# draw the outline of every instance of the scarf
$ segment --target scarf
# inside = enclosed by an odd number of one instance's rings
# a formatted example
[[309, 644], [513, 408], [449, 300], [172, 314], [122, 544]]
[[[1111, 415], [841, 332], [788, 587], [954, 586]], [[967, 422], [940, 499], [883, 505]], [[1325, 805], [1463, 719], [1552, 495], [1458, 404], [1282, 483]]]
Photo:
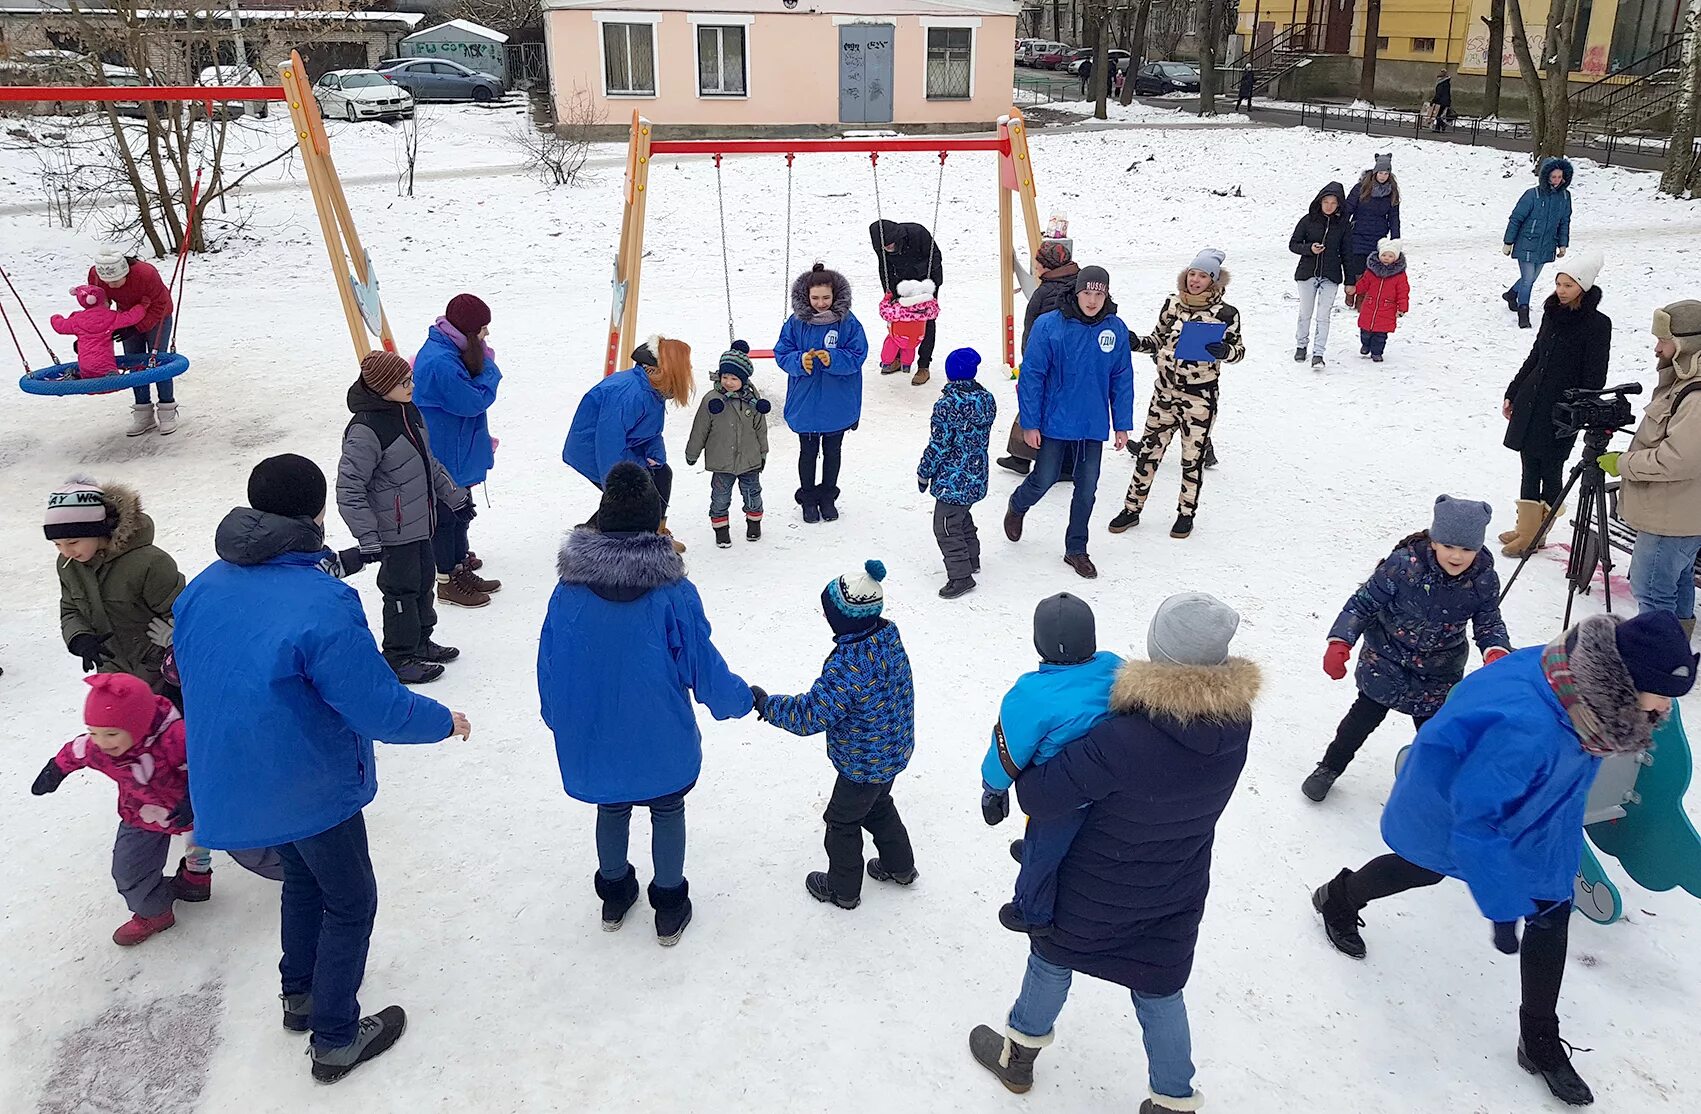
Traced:
[[1373, 183], [1372, 187], [1371, 196], [1376, 198], [1387, 197], [1391, 195], [1393, 191], [1393, 181], [1384, 183], [1378, 182]]
[[1178, 291], [1179, 300], [1185, 306], [1191, 309], [1201, 309], [1210, 307], [1220, 299], [1220, 292], [1214, 284], [1206, 292], [1196, 295], [1187, 291], [1184, 287]]
[[470, 374], [477, 375], [483, 370], [483, 357], [495, 358], [494, 349], [485, 340], [478, 341], [480, 355], [477, 368], [472, 367], [465, 357], [469, 347], [469, 339], [451, 324], [446, 317], [439, 316], [434, 323], [437, 330], [463, 353], [463, 363], [467, 365]]

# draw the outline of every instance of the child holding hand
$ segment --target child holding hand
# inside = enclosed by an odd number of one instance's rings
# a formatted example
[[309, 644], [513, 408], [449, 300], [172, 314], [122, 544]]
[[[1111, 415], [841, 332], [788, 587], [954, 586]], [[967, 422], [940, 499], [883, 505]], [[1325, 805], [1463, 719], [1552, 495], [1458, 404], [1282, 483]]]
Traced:
[[1377, 245], [1377, 251], [1365, 259], [1365, 269], [1355, 286], [1361, 336], [1361, 355], [1367, 355], [1375, 362], [1383, 362], [1388, 337], [1396, 329], [1398, 320], [1408, 312], [1410, 292], [1406, 261], [1400, 240], [1385, 236]]

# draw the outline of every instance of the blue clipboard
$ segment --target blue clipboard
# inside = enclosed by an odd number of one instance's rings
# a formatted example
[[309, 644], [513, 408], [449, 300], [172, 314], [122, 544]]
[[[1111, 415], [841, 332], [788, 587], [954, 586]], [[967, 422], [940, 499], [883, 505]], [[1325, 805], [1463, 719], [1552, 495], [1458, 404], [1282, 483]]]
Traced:
[[1176, 360], [1194, 362], [1213, 362], [1217, 359], [1207, 350], [1206, 345], [1223, 339], [1226, 334], [1227, 324], [1218, 322], [1189, 321], [1184, 323], [1175, 348]]

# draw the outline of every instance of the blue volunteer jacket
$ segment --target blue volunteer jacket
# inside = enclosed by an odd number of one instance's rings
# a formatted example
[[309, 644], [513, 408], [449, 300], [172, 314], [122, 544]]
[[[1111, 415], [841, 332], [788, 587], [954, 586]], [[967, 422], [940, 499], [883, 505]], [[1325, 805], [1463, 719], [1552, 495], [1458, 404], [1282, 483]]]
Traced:
[[402, 686], [374, 643], [357, 592], [326, 571], [323, 563], [335, 560], [313, 522], [237, 508], [218, 527], [215, 547], [221, 559], [208, 566], [177, 596], [173, 650], [181, 679], [197, 843], [229, 850], [274, 846], [317, 835], [347, 820], [373, 800], [377, 789], [373, 740], [426, 744], [448, 738], [454, 725], [447, 708]]
[[826, 732], [828, 755], [838, 772], [858, 783], [890, 782], [906, 768], [914, 749], [914, 690], [910, 664], [895, 625], [883, 620], [872, 631], [835, 637], [836, 646], [824, 662], [820, 677], [806, 694], [768, 697], [764, 718], [784, 730], [802, 736]]
[[563, 449], [562, 460], [599, 487], [615, 464], [627, 460], [646, 468], [650, 459], [661, 465], [667, 462], [663, 432], [665, 399], [651, 384], [645, 367], [635, 366], [603, 379], [584, 394], [576, 411]]
[[1124, 660], [1110, 651], [1100, 651], [1087, 661], [1075, 665], [1041, 664], [1038, 670], [1022, 675], [1003, 698], [991, 744], [981, 766], [982, 782], [990, 790], [1007, 790], [1014, 781], [1015, 773], [1050, 759], [1065, 746], [1114, 714], [1110, 706], [1110, 691]]
[[434, 326], [428, 329], [427, 339], [414, 359], [413, 371], [415, 383], [413, 401], [426, 421], [432, 453], [459, 486], [466, 487], [483, 482], [494, 462], [494, 450], [489, 433], [487, 411], [495, 401], [502, 373], [487, 351], [480, 374], [475, 377], [466, 370], [458, 347]]
[[1064, 307], [1037, 319], [1023, 354], [1018, 388], [1019, 422], [1024, 430], [1038, 430], [1047, 439], [1108, 441], [1112, 429], [1133, 429], [1133, 384], [1128, 329], [1114, 311], [1114, 304], [1107, 302], [1108, 313], [1096, 323], [1088, 323], [1077, 314], [1070, 314], [1067, 299]]
[[[1573, 166], [1567, 159], [1551, 157], [1543, 160], [1539, 167], [1537, 184], [1524, 192], [1512, 211], [1502, 242], [1513, 244], [1513, 258], [1545, 264], [1554, 260], [1558, 247], [1568, 247], [1572, 200], [1569, 190], [1573, 175]], [[1549, 173], [1556, 168], [1563, 172], [1563, 184], [1555, 191], [1548, 182]]]
[[1542, 670], [1542, 646], [1521, 650], [1464, 678], [1433, 720], [1420, 729], [1383, 812], [1381, 830], [1388, 847], [1415, 864], [1466, 882], [1484, 917], [1502, 923], [1535, 914], [1537, 903], [1570, 900], [1583, 849], [1585, 804], [1601, 760], [1587, 752]]
[[[848, 430], [860, 421], [862, 401], [862, 369], [869, 349], [865, 333], [856, 317], [847, 311], [837, 324], [809, 325], [795, 314], [787, 320], [774, 347], [774, 359], [788, 377], [784, 414], [787, 425], [795, 432], [822, 434]], [[830, 352], [830, 365], [805, 372], [801, 356], [812, 349]]]
[[997, 406], [994, 396], [977, 382], [968, 380], [947, 382], [933, 408], [930, 439], [917, 468], [918, 479], [928, 482], [935, 498], [947, 504], [971, 506], [986, 497], [988, 483], [990, 430], [996, 420]]

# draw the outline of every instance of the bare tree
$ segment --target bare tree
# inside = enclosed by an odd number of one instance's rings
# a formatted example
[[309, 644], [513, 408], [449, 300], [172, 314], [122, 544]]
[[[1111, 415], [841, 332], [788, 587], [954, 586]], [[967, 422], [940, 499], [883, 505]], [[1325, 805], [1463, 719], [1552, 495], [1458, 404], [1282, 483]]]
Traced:
[[1686, 34], [1679, 71], [1679, 99], [1673, 111], [1667, 162], [1660, 186], [1662, 191], [1678, 197], [1701, 184], [1701, 158], [1695, 154], [1695, 145], [1701, 114], [1701, 0], [1690, 0], [1684, 18]]
[[1380, 46], [1380, 28], [1381, 0], [1366, 0], [1363, 49], [1358, 99], [1373, 105], [1375, 101], [1375, 90], [1376, 72]]
[[1130, 56], [1126, 79], [1119, 102], [1124, 105], [1131, 104], [1134, 94], [1136, 75], [1146, 59], [1146, 51], [1149, 23], [1153, 0], [1137, 0], [1135, 9], [1134, 24], [1129, 46]]
[[429, 132], [428, 119], [425, 109], [417, 107], [414, 112], [400, 121], [397, 130], [397, 184], [398, 196], [414, 197], [416, 169], [422, 134]]
[[518, 120], [508, 131], [509, 140], [523, 155], [527, 169], [548, 185], [573, 185], [580, 178], [597, 128], [603, 121], [603, 116], [587, 89], [578, 87], [551, 127], [542, 130], [526, 119]]
[[541, 0], [458, 0], [448, 10], [448, 16], [469, 21], [506, 33], [542, 26], [543, 22]]
[[1503, 61], [1506, 18], [1505, 13], [1507, 0], [1491, 0], [1489, 14], [1482, 19], [1488, 30], [1485, 85], [1484, 115], [1490, 117], [1497, 116], [1499, 111], [1503, 73]]
[[1215, 95], [1217, 54], [1224, 6], [1224, 0], [1204, 0], [1204, 15], [1200, 35], [1199, 65], [1200, 79], [1199, 116], [1211, 116], [1216, 114]]
[[1542, 62], [1538, 68], [1528, 36], [1520, 0], [1507, 0], [1514, 48], [1529, 97], [1535, 158], [1565, 155], [1570, 123], [1569, 69], [1581, 0], [1554, 0], [1549, 10], [1542, 47]]
[[1091, 57], [1091, 69], [1089, 77], [1088, 94], [1095, 104], [1094, 116], [1098, 119], [1107, 119], [1107, 93], [1111, 86], [1110, 75], [1111, 67], [1108, 50], [1110, 10], [1101, 3], [1088, 9], [1088, 29], [1091, 34], [1094, 51]]

